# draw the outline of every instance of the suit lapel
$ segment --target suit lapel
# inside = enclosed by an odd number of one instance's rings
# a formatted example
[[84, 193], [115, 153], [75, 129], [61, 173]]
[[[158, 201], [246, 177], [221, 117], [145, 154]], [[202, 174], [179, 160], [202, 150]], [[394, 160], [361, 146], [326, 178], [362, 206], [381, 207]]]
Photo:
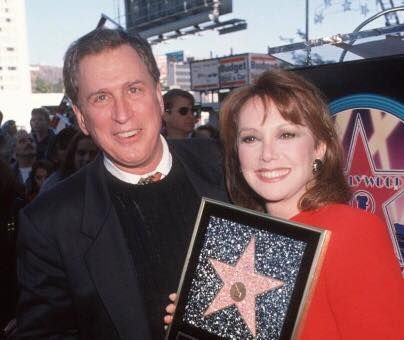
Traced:
[[82, 232], [94, 240], [86, 255], [86, 263], [95, 286], [121, 338], [126, 339], [133, 338], [134, 334], [139, 334], [140, 338], [149, 339], [150, 335], [134, 266], [123, 232], [109, 196], [101, 156], [88, 171], [85, 191], [86, 195], [82, 228]]
[[[171, 146], [170, 150], [181, 163], [182, 164], [189, 179], [197, 193], [201, 197], [206, 197], [225, 202], [228, 202], [229, 199], [223, 185], [222, 188], [219, 184], [215, 185], [205, 180], [199, 175], [188, 165], [189, 161], [187, 161], [186, 157], [183, 157], [182, 153], [178, 152]], [[195, 164], [192, 165], [195, 166]]]

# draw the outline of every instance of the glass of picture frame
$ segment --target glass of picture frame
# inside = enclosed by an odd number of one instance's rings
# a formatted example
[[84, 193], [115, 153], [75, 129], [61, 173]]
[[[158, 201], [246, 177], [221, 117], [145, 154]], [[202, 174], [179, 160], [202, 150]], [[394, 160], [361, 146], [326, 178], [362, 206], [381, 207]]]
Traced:
[[227, 339], [269, 339], [278, 340], [295, 338], [299, 333], [322, 262], [331, 233], [328, 231], [272, 217], [268, 215], [210, 199], [203, 198], [201, 204], [177, 293], [176, 308], [173, 320], [166, 333], [166, 340]]

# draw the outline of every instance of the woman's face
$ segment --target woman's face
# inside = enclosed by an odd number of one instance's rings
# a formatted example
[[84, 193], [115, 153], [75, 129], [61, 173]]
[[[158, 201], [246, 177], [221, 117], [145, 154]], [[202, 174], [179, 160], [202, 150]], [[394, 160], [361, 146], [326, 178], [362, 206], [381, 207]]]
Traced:
[[49, 175], [47, 170], [43, 168], [37, 168], [34, 175], [34, 179], [38, 187], [40, 188], [45, 180]]
[[238, 154], [242, 172], [246, 181], [253, 190], [265, 199], [268, 212], [278, 217], [289, 218], [298, 213], [298, 204], [299, 200], [305, 192], [307, 183], [313, 178], [312, 169], [313, 161], [318, 158], [322, 160], [326, 147], [321, 143], [316, 149], [314, 139], [310, 130], [305, 126], [293, 124], [282, 117], [277, 108], [271, 101], [267, 101], [267, 114], [265, 119], [265, 108], [260, 98], [252, 98], [242, 108], [239, 114], [238, 139]]
[[79, 141], [77, 145], [76, 150], [74, 157], [74, 162], [76, 170], [77, 170], [94, 160], [98, 152], [98, 148], [90, 138], [84, 138]]

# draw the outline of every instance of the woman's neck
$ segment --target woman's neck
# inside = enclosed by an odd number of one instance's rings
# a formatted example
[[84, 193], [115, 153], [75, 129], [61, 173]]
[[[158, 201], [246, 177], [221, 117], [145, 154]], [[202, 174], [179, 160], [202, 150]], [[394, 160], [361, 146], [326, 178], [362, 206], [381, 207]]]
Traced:
[[271, 216], [284, 219], [289, 219], [301, 212], [300, 209], [296, 206], [291, 206], [287, 204], [283, 204], [279, 202], [267, 202], [265, 205], [267, 213]]

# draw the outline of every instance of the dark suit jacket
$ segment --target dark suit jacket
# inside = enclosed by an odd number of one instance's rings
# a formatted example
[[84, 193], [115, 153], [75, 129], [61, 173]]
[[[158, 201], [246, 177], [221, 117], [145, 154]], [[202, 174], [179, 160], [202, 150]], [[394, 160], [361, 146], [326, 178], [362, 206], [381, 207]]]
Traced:
[[[132, 259], [116, 213], [110, 199], [101, 156], [96, 161], [39, 197], [20, 214], [20, 230], [18, 240], [18, 275], [21, 292], [17, 310], [17, 324], [19, 337], [70, 339], [151, 339]], [[228, 200], [223, 185], [223, 178], [219, 162], [213, 159], [217, 153], [212, 144], [201, 141], [191, 140], [175, 143], [169, 147], [181, 162], [198, 195], [223, 200]]]

